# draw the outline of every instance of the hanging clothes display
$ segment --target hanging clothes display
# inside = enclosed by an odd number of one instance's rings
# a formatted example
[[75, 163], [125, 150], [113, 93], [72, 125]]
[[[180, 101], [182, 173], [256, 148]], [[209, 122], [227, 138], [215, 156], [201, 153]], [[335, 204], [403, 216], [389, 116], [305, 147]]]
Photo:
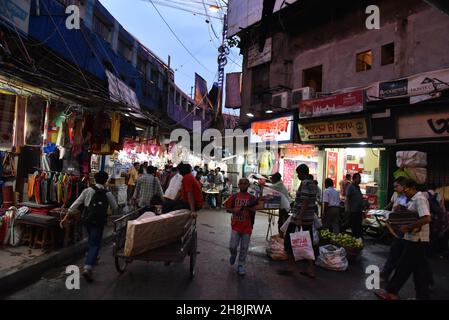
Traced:
[[46, 105], [46, 101], [41, 98], [37, 96], [31, 96], [28, 100], [25, 119], [26, 124], [25, 143], [27, 145], [38, 146], [42, 146], [42, 132], [44, 117], [44, 113]]
[[263, 175], [270, 175], [272, 170], [274, 157], [271, 151], [265, 150], [261, 155], [259, 159], [259, 173]]
[[13, 134], [16, 103], [16, 95], [0, 93], [0, 148], [5, 148], [10, 149], [13, 144]]
[[83, 148], [83, 119], [79, 117], [79, 118], [76, 119], [75, 123], [73, 143], [72, 153], [74, 157], [75, 157], [79, 156], [82, 152]]

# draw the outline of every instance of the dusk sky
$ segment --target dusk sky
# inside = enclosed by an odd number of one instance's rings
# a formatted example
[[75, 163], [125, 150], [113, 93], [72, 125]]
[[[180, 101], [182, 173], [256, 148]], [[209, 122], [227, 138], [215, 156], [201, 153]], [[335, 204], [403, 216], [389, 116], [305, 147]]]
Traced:
[[[175, 82], [186, 94], [190, 95], [192, 86], [194, 86], [194, 76], [195, 72], [201, 75], [207, 82], [209, 89], [217, 78], [217, 49], [221, 42], [222, 34], [222, 21], [211, 17], [220, 17], [221, 14], [207, 11], [211, 19], [206, 16], [161, 5], [161, 3], [176, 6], [183, 9], [197, 12], [205, 15], [208, 4], [217, 2], [212, 0], [201, 1], [197, 0], [177, 0], [171, 1], [153, 0], [154, 4], [177, 36], [189, 51], [197, 58], [198, 62], [193, 58], [176, 38], [157, 12], [150, 0], [99, 0], [108, 10], [123, 26], [146, 46], [164, 61], [168, 63], [168, 56], [171, 56], [171, 67], [175, 72]], [[242, 58], [239, 54], [237, 49], [233, 49], [225, 69], [225, 73], [241, 71]], [[238, 111], [224, 110], [224, 112], [238, 115]], [[209, 25], [205, 20], [210, 20]]]

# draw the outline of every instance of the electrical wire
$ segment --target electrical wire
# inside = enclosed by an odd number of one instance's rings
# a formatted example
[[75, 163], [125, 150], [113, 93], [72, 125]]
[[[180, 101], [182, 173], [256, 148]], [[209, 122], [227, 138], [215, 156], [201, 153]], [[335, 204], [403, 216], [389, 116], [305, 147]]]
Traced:
[[189, 54], [196, 62], [206, 70], [212, 74], [214, 73], [209, 69], [196, 58], [192, 53], [179, 38], [177, 35], [165, 19], [156, 6], [153, 2], [153, 0], [149, 0], [161, 18], [167, 26], [173, 35], [177, 40]]
[[67, 44], [64, 37], [60, 31], [57, 25], [54, 20], [52, 15], [51, 15], [45, 2], [42, 2], [42, 4], [47, 12], [51, 20], [58, 32], [65, 46], [69, 52], [76, 65], [88, 88], [91, 89], [89, 84], [76, 59], [73, 54], [73, 53]]
[[[143, 1], [148, 2], [155, 3], [161, 6], [167, 7], [183, 11], [191, 13], [195, 15], [203, 16], [207, 16], [207, 15], [199, 11], [193, 11], [195, 10], [185, 8], [171, 4], [166, 3], [159, 0], [140, 0]], [[220, 20], [222, 19], [219, 17], [211, 16], [210, 18]]]

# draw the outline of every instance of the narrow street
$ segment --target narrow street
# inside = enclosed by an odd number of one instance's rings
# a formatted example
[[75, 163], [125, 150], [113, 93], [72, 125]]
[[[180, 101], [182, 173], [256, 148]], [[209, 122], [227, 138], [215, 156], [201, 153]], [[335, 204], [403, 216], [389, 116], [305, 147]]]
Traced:
[[[119, 275], [115, 269], [112, 254], [112, 245], [103, 248], [100, 254], [100, 262], [94, 273], [95, 281], [91, 285], [81, 279], [81, 290], [67, 290], [65, 286], [65, 268], [53, 269], [43, 275], [40, 281], [8, 297], [8, 299], [93, 299], [128, 299], [133, 300], [150, 299], [197, 300], [305, 300], [314, 299], [365, 300], [376, 299], [373, 293], [365, 288], [366, 275], [365, 270], [367, 266], [372, 264], [381, 266], [388, 251], [388, 247], [383, 245], [374, 245], [368, 240], [362, 255], [346, 272], [337, 272], [317, 268], [317, 279], [313, 280], [299, 274], [298, 269], [292, 273], [287, 271], [288, 263], [272, 261], [264, 253], [268, 219], [266, 215], [260, 214], [256, 217], [255, 229], [252, 237], [250, 253], [247, 260], [247, 274], [243, 277], [238, 276], [234, 268], [229, 265], [229, 256], [227, 247], [230, 232], [229, 214], [224, 211], [204, 210], [198, 220], [198, 254], [196, 276], [191, 282], [189, 275], [189, 266], [187, 258], [183, 263], [166, 266], [162, 263], [132, 262], [123, 275]], [[449, 296], [449, 279], [447, 273], [448, 261], [433, 259], [432, 263], [436, 284], [432, 294], [432, 299], [443, 299]], [[415, 294], [411, 277], [401, 293], [403, 299], [413, 298]], [[80, 259], [74, 263], [81, 268], [84, 260]]]

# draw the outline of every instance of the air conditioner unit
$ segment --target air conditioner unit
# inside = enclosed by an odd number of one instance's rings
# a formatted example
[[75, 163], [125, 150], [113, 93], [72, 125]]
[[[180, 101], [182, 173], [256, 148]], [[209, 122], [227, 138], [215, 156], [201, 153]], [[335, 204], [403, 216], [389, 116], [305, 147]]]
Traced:
[[312, 99], [315, 97], [315, 93], [314, 88], [310, 87], [305, 87], [297, 89], [296, 89], [292, 91], [292, 106], [297, 106], [301, 101], [305, 100]]
[[290, 105], [290, 92], [286, 92], [288, 91], [276, 94], [274, 94], [272, 95], [272, 99], [271, 103], [273, 107], [277, 108], [288, 109]]

